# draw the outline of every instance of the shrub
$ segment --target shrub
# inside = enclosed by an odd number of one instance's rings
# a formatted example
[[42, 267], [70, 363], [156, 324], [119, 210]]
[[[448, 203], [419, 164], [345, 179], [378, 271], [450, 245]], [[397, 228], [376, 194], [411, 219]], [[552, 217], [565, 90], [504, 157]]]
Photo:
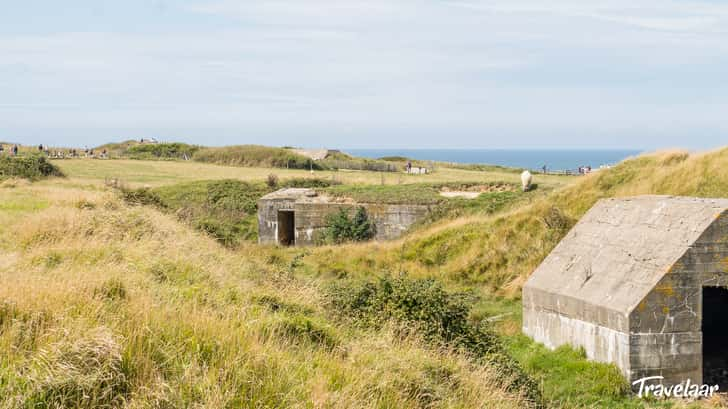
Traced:
[[0, 179], [14, 177], [35, 180], [52, 176], [64, 176], [62, 172], [54, 165], [47, 160], [45, 156], [39, 155], [31, 155], [27, 156], [0, 156]]
[[254, 145], [242, 145], [238, 146], [229, 146], [217, 148], [203, 148], [196, 152], [193, 158], [196, 161], [232, 166], [270, 167], [300, 169], [306, 169], [323, 170], [324, 168], [320, 163], [287, 149]]
[[254, 185], [250, 183], [234, 180], [222, 180], [209, 183], [207, 189], [207, 206], [219, 210], [241, 212], [248, 214], [253, 214], [257, 212], [257, 200], [265, 194], [267, 190], [261, 189], [262, 185]]
[[274, 189], [278, 187], [279, 179], [277, 175], [273, 174], [269, 174], [267, 177], [266, 183], [269, 188]]
[[542, 219], [548, 229], [557, 231], [562, 233], [569, 229], [575, 222], [568, 217], [558, 208], [552, 205]]
[[283, 186], [293, 188], [324, 188], [336, 185], [340, 185], [342, 183], [340, 181], [324, 179], [320, 178], [293, 178], [286, 180], [283, 184]]
[[160, 196], [155, 192], [148, 188], [133, 189], [123, 188], [120, 191], [124, 201], [131, 204], [142, 205], [153, 205], [164, 209], [166, 206]]
[[341, 207], [338, 212], [329, 216], [326, 221], [326, 236], [329, 241], [336, 243], [340, 243], [348, 241], [365, 241], [371, 239], [374, 234], [374, 225], [369, 221], [368, 216], [364, 207], [359, 207], [356, 212], [353, 218], [350, 218], [347, 210]]
[[401, 156], [387, 156], [383, 157], [380, 157], [379, 160], [390, 162], [405, 162], [409, 160], [407, 157]]
[[132, 146], [127, 149], [124, 155], [134, 159], [190, 159], [200, 148], [199, 146], [190, 145], [182, 143], [159, 143], [157, 144], [141, 144]]
[[472, 304], [465, 294], [451, 293], [446, 292], [441, 284], [431, 279], [381, 278], [375, 282], [351, 282], [331, 286], [327, 294], [327, 305], [336, 315], [351, 320], [357, 325], [377, 328], [390, 321], [401, 324], [404, 331], [413, 331], [435, 346], [452, 347], [462, 351], [478, 362], [494, 365], [506, 380], [507, 386], [511, 391], [522, 391], [529, 399], [537, 404], [541, 403], [541, 396], [536, 382], [526, 374], [516, 360], [509, 355], [501, 341], [491, 327], [484, 321], [473, 323], [468, 320]]

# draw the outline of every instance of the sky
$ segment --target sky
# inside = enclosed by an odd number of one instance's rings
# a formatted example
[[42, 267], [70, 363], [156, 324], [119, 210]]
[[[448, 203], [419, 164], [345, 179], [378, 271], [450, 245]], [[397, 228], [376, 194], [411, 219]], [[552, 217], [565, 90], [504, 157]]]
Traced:
[[705, 149], [728, 144], [728, 2], [681, 0], [262, 0], [0, 0], [0, 140], [68, 146], [94, 146], [105, 142], [146, 137], [208, 145], [253, 144], [340, 148], [623, 148], [652, 149], [674, 147]]

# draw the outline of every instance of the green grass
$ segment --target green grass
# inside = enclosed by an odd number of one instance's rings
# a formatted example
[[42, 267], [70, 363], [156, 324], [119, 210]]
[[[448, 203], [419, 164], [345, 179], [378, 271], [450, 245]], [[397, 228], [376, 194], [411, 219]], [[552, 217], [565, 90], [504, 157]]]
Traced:
[[[433, 173], [425, 175], [409, 175], [401, 173], [342, 170], [315, 171], [312, 175], [308, 170], [275, 168], [226, 166], [190, 161], [109, 160], [87, 159], [65, 159], [52, 161], [67, 177], [77, 183], [98, 185], [111, 178], [117, 179], [133, 187], [148, 185], [156, 186], [201, 180], [226, 179], [236, 179], [248, 181], [264, 181], [269, 174], [276, 174], [282, 182], [292, 178], [316, 178], [334, 180], [345, 184], [388, 185], [413, 184], [428, 183], [432, 184], [455, 183], [466, 181], [485, 184], [503, 182], [521, 185], [519, 174], [507, 171], [490, 171], [468, 170], [445, 167], [440, 167]], [[539, 185], [539, 189], [555, 188], [574, 183], [579, 178], [566, 176], [536, 175], [533, 181]]]
[[[515, 197], [519, 190], [516, 185], [503, 182], [491, 182], [425, 183], [388, 185], [384, 184], [377, 185], [373, 184], [366, 185], [362, 184], [345, 184], [319, 189], [320, 193], [335, 197], [349, 198], [360, 203], [411, 204], [432, 205], [454, 203], [458, 207], [480, 208], [484, 202], [490, 202], [489, 194], [508, 193], [501, 198]], [[474, 199], [458, 198], [448, 198], [440, 194], [444, 188], [454, 191], [467, 191], [474, 188], [482, 188], [487, 191]], [[493, 192], [486, 192], [492, 188]]]

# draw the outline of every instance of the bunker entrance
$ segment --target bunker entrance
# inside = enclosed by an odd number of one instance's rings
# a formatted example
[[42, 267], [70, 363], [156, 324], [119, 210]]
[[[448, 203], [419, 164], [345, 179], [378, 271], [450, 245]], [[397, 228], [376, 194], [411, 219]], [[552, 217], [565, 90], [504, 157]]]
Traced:
[[286, 211], [282, 210], [278, 212], [278, 240], [279, 244], [286, 246], [290, 246], [295, 244], [295, 216], [294, 211]]
[[702, 324], [703, 342], [703, 383], [710, 385], [719, 385], [719, 390], [728, 390], [728, 335], [728, 289], [717, 287], [703, 287], [703, 294]]

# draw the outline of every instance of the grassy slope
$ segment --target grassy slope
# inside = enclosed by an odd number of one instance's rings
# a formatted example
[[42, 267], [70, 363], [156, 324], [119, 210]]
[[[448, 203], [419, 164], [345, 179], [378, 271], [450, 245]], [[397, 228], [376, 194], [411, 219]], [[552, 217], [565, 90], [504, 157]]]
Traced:
[[262, 254], [256, 247], [232, 252], [149, 207], [128, 207], [111, 193], [53, 181], [29, 185], [21, 183], [0, 188], [0, 283], [0, 407], [36, 406], [95, 407], [332, 407], [411, 408], [431, 405], [456, 408], [521, 408], [518, 397], [503, 391], [490, 368], [467, 360], [459, 354], [427, 348], [415, 340], [393, 337], [392, 332], [357, 329], [333, 321], [324, 313], [318, 283], [291, 277], [288, 263]]
[[350, 273], [392, 270], [396, 268], [418, 276], [434, 276], [464, 285], [474, 285], [486, 288], [497, 294], [517, 297], [524, 280], [552, 249], [575, 222], [600, 198], [644, 194], [666, 194], [708, 197], [728, 197], [728, 148], [723, 150], [690, 156], [683, 152], [664, 152], [629, 160], [610, 170], [596, 173], [583, 178], [576, 184], [548, 194], [532, 195], [530, 204], [495, 215], [475, 215], [437, 223], [395, 242], [353, 246], [346, 252], [351, 256], [344, 260], [336, 256], [340, 252], [332, 248], [318, 248], [312, 258], [312, 270], [322, 271], [343, 269]]

